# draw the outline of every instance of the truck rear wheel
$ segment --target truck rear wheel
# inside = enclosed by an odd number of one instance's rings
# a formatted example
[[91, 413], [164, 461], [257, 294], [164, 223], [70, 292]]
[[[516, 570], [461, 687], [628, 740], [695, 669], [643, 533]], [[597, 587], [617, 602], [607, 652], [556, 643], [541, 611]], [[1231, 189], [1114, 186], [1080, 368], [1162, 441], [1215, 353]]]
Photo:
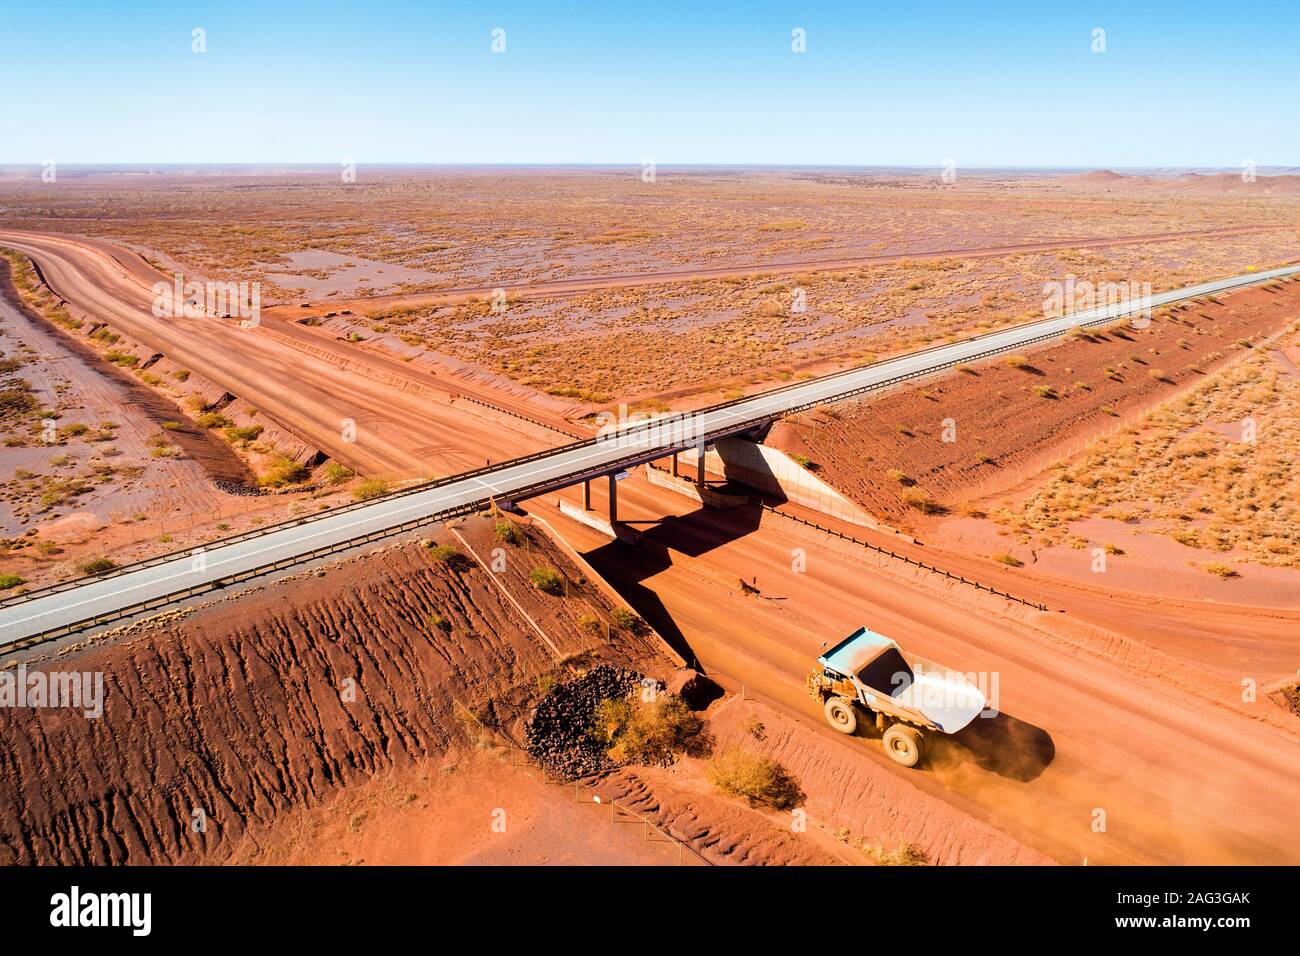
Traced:
[[852, 702], [843, 697], [833, 696], [825, 701], [824, 710], [825, 717], [832, 728], [845, 734], [854, 734], [857, 728], [858, 718], [856, 710]]
[[923, 757], [923, 734], [915, 728], [902, 724], [893, 724], [883, 733], [882, 742], [886, 753], [896, 762], [905, 767], [916, 767]]

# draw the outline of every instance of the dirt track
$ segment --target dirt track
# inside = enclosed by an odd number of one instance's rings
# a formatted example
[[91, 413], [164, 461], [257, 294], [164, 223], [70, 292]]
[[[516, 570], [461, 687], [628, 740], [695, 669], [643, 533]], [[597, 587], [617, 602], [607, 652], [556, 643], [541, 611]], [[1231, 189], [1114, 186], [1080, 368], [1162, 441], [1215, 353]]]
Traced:
[[[1103, 630], [1069, 615], [1024, 611], [915, 571], [883, 566], [857, 549], [780, 518], [759, 519], [748, 509], [705, 513], [670, 492], [629, 480], [620, 486], [620, 513], [635, 526], [653, 530], [637, 548], [611, 543], [569, 521], [561, 528], [665, 635], [674, 633], [710, 672], [819, 726], [821, 714], [804, 693], [803, 680], [821, 645], [865, 624], [898, 638], [917, 654], [961, 670], [999, 674], [1002, 717], [974, 724], [923, 773], [890, 767], [875, 740], [845, 741], [918, 786], [1065, 863], [1296, 863], [1300, 824], [1292, 811], [1295, 779], [1300, 778], [1300, 733], [1272, 702], [1240, 703], [1240, 682], [1210, 675], [1113, 630]], [[807, 570], [792, 574], [793, 548], [805, 549]], [[744, 596], [737, 585], [757, 578], [760, 597]], [[1106, 811], [1107, 832], [1093, 832], [1092, 813]]]
[[[1300, 311], [1300, 282], [1285, 282], [1274, 287], [1239, 290], [1219, 300], [1184, 304], [1145, 327], [1099, 331], [1088, 339], [1054, 343], [1025, 353], [1030, 365], [1022, 370], [994, 360], [938, 380], [778, 423], [767, 443], [809, 456], [823, 479], [861, 503], [871, 514], [892, 525], [924, 525], [922, 514], [903, 499], [909, 490], [926, 494], [938, 512], [1005, 490], [1139, 410], [1161, 401], [1241, 354], [1238, 339], [1258, 340], [1283, 328]], [[951, 441], [944, 436], [944, 421], [952, 422]]]
[[[540, 532], [533, 530], [529, 546], [512, 548], [506, 572], [497, 577], [476, 565], [449, 568], [412, 543], [252, 591], [126, 641], [63, 658], [57, 667], [103, 670], [108, 688], [103, 718], [91, 721], [69, 712], [10, 710], [1, 713], [0, 862], [399, 863], [675, 863], [676, 847], [644, 842], [640, 829], [610, 819], [607, 801], [617, 798], [718, 864], [820, 864], [866, 861], [831, 835], [834, 828], [891, 847], [902, 838], [922, 848], [929, 862], [1044, 863], [1043, 856], [864, 761], [862, 753], [808, 738], [811, 730], [759, 704], [720, 701], [709, 719], [721, 746], [749, 742], [746, 714], [760, 715], [771, 733], [765, 746], [797, 772], [807, 795], [809, 831], [793, 833], [788, 813], [756, 810], [720, 795], [704, 779], [698, 758], [663, 773], [634, 767], [577, 789], [549, 782], [517, 752], [502, 746], [550, 675], [562, 680], [574, 655], [587, 650], [662, 678], [673, 665], [653, 641], [615, 628], [598, 637], [578, 624], [582, 613], [608, 620], [608, 603]], [[569, 579], [566, 597], [541, 595], [526, 583], [530, 567], [560, 567]], [[496, 543], [489, 523], [475, 517], [458, 528], [481, 557]], [[206, 830], [189, 826], [201, 808]], [[447, 621], [447, 630], [428, 623], [432, 613]], [[498, 832], [491, 824], [500, 812], [508, 825]], [[841, 775], [861, 785], [846, 794]]]
[[[515, 399], [475, 387], [472, 382], [447, 381], [393, 359], [340, 344], [295, 325], [265, 319], [262, 326], [246, 330], [233, 321], [204, 318], [157, 319], [152, 315], [150, 286], [161, 277], [139, 257], [100, 242], [0, 231], [0, 243], [35, 258], [49, 286], [68, 302], [247, 401], [295, 435], [339, 461], [366, 474], [431, 475], [464, 470], [506, 457], [521, 444], [509, 418], [463, 401], [452, 406], [449, 393], [473, 395], [499, 405], [523, 405]], [[548, 444], [535, 427], [527, 428], [524, 441], [534, 448]], [[344, 440], [345, 421], [355, 422], [356, 441]], [[545, 413], [527, 409], [530, 418], [545, 418]], [[550, 444], [559, 443], [565, 436], [552, 432]]]
[[[1067, 580], [1036, 571], [1033, 565], [1014, 570], [993, 563], [991, 554], [1008, 549], [1014, 539], [1001, 539], [991, 530], [959, 540], [948, 529], [974, 520], [941, 513], [970, 502], [980, 506], [1033, 483], [1053, 463], [1082, 448], [1089, 438], [1168, 399], [1241, 353], [1234, 340], [1269, 335], [1293, 319], [1300, 304], [1300, 283], [1287, 283], [1278, 288], [1243, 290], [1221, 300], [1182, 307], [1148, 327], [1054, 345], [1030, 353], [1032, 372], [996, 362], [873, 399], [777, 425], [768, 444], [810, 456], [821, 477], [888, 522], [909, 526], [931, 547], [915, 547], [881, 538], [889, 547], [1128, 634], [1176, 656], [1223, 672], [1238, 682], [1244, 673], [1267, 682], [1294, 673], [1300, 619], [1294, 589], [1219, 580], [1196, 570], [1195, 591], [1175, 591], [1180, 570], [1116, 557], [1102, 580], [1085, 570]], [[901, 499], [910, 486], [928, 494], [939, 513], [924, 518]], [[941, 441], [943, 419], [954, 419], [957, 441]], [[1044, 399], [1033, 391], [1044, 384], [1057, 388], [1060, 397]], [[1077, 564], [1086, 569], [1092, 554], [1082, 549]], [[890, 471], [901, 471], [913, 485], [904, 487]], [[1168, 378], [1157, 382], [1148, 373], [1157, 366]], [[1107, 366], [1120, 372], [1114, 381], [1103, 373]]]
[[[620, 485], [624, 518], [660, 525], [641, 547], [631, 550], [571, 524], [561, 526], [663, 631], [673, 630], [711, 671], [747, 687], [813, 727], [821, 718], [803, 692], [803, 678], [820, 645], [864, 623], [900, 637], [912, 650], [956, 668], [1000, 674], [1002, 718], [976, 725], [955, 747], [939, 753], [932, 769], [915, 775], [890, 767], [874, 741], [842, 741], [819, 729], [836, 746], [861, 747], [877, 765], [1064, 862], [1299, 862], [1300, 825], [1292, 811], [1295, 779], [1300, 778], [1300, 737], [1264, 699], [1255, 713], [1231, 699], [1231, 682], [1202, 681], [1206, 674], [1127, 636], [1084, 625], [1067, 615], [1027, 613], [867, 561], [859, 552], [781, 519], [759, 520], [745, 510], [705, 514], [668, 492], [631, 480]], [[253, 644], [279, 655], [286, 632], [272, 617]], [[189, 669], [192, 637], [174, 645], [182, 668]], [[792, 573], [792, 548], [805, 549], [807, 572]], [[741, 596], [737, 581], [757, 578], [760, 597]], [[1091, 828], [1097, 809], [1106, 811], [1106, 833]], [[285, 345], [281, 373], [302, 354]], [[66, 847], [85, 834], [77, 829], [60, 837]], [[1152, 605], [1141, 610], [1149, 617], [1166, 614]], [[500, 439], [518, 452], [519, 436]], [[244, 668], [216, 658], [212, 666]], [[400, 635], [410, 622], [390, 625]], [[95, 827], [93, 814], [77, 825]]]

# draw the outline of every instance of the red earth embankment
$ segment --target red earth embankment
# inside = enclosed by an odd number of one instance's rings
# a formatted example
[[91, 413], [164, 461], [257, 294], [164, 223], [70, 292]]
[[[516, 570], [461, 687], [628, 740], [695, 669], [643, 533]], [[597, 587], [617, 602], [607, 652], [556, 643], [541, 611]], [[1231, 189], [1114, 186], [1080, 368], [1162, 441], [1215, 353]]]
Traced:
[[[99, 720], [68, 709], [3, 709], [0, 723], [0, 862], [78, 864], [202, 862], [226, 860], [249, 827], [270, 825], [286, 810], [312, 806], [389, 768], [402, 768], [464, 742], [473, 720], [504, 720], [538, 691], [538, 678], [584, 652], [652, 671], [670, 669], [651, 640], [620, 630], [579, 626], [584, 614], [608, 623], [609, 603], [556, 547], [535, 529], [517, 546], [506, 545], [507, 571], [498, 575], [470, 560], [439, 561], [438, 553], [410, 543], [278, 583], [198, 611], [120, 643], [104, 645], [45, 667], [103, 673], [105, 706]], [[568, 579], [567, 597], [543, 594], [526, 583], [531, 567], [554, 567]], [[489, 522], [474, 517], [459, 529], [482, 556], [498, 545]], [[464, 549], [455, 538], [440, 530], [436, 539]]]
[[1022, 368], [997, 360], [961, 370], [936, 381], [851, 404], [837, 406], [777, 424], [767, 442], [785, 451], [807, 455], [820, 477], [887, 523], [905, 528], [971, 500], [1008, 489], [1141, 410], [1163, 400], [1240, 354], [1242, 341], [1255, 341], [1281, 329], [1300, 312], [1300, 283], [1288, 282], [1193, 302], [1155, 315], [1148, 327], [1136, 329], [1121, 321], [1115, 328], [1025, 353]]

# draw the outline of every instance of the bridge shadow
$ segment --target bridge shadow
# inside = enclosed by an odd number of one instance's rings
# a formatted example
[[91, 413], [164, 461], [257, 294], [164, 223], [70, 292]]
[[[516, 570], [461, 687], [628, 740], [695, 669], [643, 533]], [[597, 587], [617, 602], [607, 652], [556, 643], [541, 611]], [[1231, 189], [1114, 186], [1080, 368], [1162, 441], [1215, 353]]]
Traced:
[[614, 540], [583, 554], [589, 564], [618, 590], [633, 608], [652, 626], [698, 671], [705, 672], [685, 635], [657, 594], [644, 582], [673, 566], [673, 551], [690, 558], [696, 558], [748, 534], [760, 525], [762, 509], [753, 505], [743, 505], [723, 510], [701, 508], [680, 516], [668, 516], [653, 522], [637, 522], [638, 525], [650, 523], [654, 526], [641, 531], [639, 543], [634, 545]]
[[[584, 554], [587, 561], [621, 593], [631, 606], [667, 640], [696, 670], [705, 673], [688, 640], [654, 590], [644, 582], [673, 566], [673, 552], [694, 559], [747, 535], [759, 527], [764, 512], [754, 504], [720, 510], [701, 508], [686, 514], [638, 524], [649, 524], [636, 545], [614, 540]], [[1045, 730], [1001, 711], [993, 717], [977, 718], [959, 733], [949, 736], [937, 732], [927, 735], [928, 762], [936, 770], [953, 769], [968, 762], [990, 772], [1023, 783], [1037, 778], [1055, 758], [1055, 743]], [[877, 737], [873, 728], [866, 732]]]

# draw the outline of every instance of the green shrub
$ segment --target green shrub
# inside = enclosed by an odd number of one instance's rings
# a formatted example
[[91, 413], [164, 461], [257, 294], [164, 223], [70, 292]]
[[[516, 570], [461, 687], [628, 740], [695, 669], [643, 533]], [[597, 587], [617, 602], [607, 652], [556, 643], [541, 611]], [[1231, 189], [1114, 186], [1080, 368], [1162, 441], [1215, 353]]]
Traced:
[[257, 439], [264, 430], [264, 426], [260, 425], [252, 425], [248, 426], [230, 426], [224, 428], [224, 433], [227, 439], [232, 442], [247, 441], [252, 441]]
[[39, 403], [29, 392], [30, 386], [23, 388], [11, 388], [0, 392], [0, 422], [10, 426], [16, 423], [39, 407]]
[[279, 455], [266, 465], [258, 479], [259, 486], [266, 487], [279, 487], [301, 481], [307, 476], [307, 468], [284, 455]]
[[710, 782], [724, 794], [744, 799], [752, 806], [766, 806], [778, 809], [786, 809], [797, 805], [803, 797], [797, 784], [779, 764], [765, 756], [744, 749], [730, 749], [712, 758], [706, 767], [706, 775]]
[[494, 523], [493, 531], [496, 538], [500, 542], [514, 546], [518, 546], [523, 540], [522, 534], [516, 525], [508, 519], [502, 518]]
[[359, 501], [370, 500], [381, 496], [389, 492], [390, 488], [388, 482], [380, 478], [369, 478], [358, 483], [352, 490], [353, 497]]
[[321, 473], [322, 479], [327, 485], [336, 485], [344, 483], [352, 479], [355, 473], [350, 469], [338, 462], [330, 461], [323, 468]]
[[84, 574], [97, 574], [116, 569], [117, 563], [104, 556], [96, 556], [83, 559], [76, 564], [76, 568]]
[[5, 590], [13, 588], [25, 583], [25, 579], [18, 575], [14, 574], [0, 574], [0, 590]]
[[637, 634], [643, 633], [646, 629], [646, 625], [642, 618], [627, 608], [621, 607], [614, 607], [610, 613], [611, 620], [616, 627]]
[[596, 707], [589, 735], [606, 747], [607, 756], [616, 764], [663, 765], [671, 763], [676, 752], [686, 746], [703, 728], [703, 723], [681, 698], [664, 693], [655, 694], [652, 700], [646, 700], [637, 692], [623, 698], [602, 700]]
[[452, 567], [460, 567], [467, 563], [464, 555], [452, 545], [429, 542], [427, 548], [430, 557], [437, 562]]
[[206, 412], [196, 417], [195, 422], [200, 427], [206, 429], [222, 428], [230, 426], [232, 422], [223, 415], [217, 412]]
[[552, 595], [560, 595], [564, 593], [564, 579], [557, 571], [548, 567], [538, 567], [531, 570], [529, 574], [529, 581], [539, 591]]

